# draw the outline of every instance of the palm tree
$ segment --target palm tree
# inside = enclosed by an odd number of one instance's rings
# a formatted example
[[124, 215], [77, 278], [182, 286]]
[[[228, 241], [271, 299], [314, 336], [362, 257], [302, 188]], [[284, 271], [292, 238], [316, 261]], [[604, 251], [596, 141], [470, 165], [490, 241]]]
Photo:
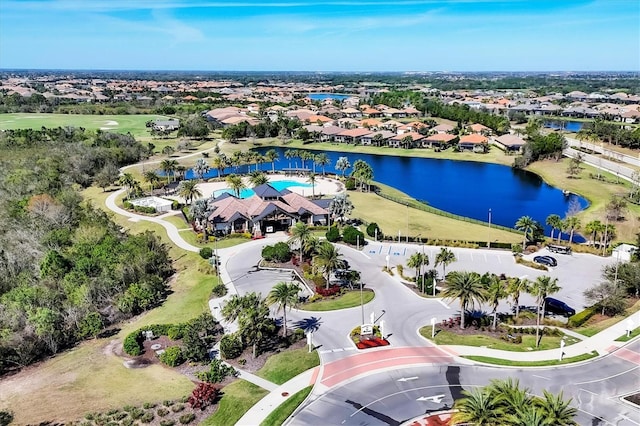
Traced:
[[220, 156], [215, 156], [212, 161], [212, 165], [217, 171], [217, 177], [220, 178], [221, 174], [224, 170], [226, 166], [226, 161], [224, 157]]
[[285, 339], [287, 336], [287, 319], [286, 317], [287, 307], [290, 308], [298, 303], [298, 295], [301, 289], [296, 283], [278, 282], [272, 289], [266, 299], [269, 305], [277, 304], [277, 313], [281, 310], [283, 311], [283, 332]]
[[457, 260], [455, 255], [450, 249], [443, 247], [440, 251], [435, 258], [435, 268], [442, 263], [443, 271], [443, 277], [446, 277], [446, 266], [447, 266]]
[[493, 274], [490, 278], [489, 284], [486, 290], [486, 299], [488, 303], [492, 306], [493, 310], [493, 329], [495, 330], [497, 326], [497, 309], [499, 304], [501, 300], [507, 297], [507, 294], [505, 286], [501, 279], [497, 275]]
[[318, 237], [312, 235], [303, 242], [303, 253], [310, 257], [314, 256], [317, 253], [322, 242]]
[[574, 419], [577, 413], [577, 409], [570, 406], [572, 399], [566, 400], [568, 401], [563, 400], [563, 395], [562, 391], [559, 395], [552, 394], [544, 389], [543, 391], [544, 398], [536, 399], [536, 404], [540, 409], [548, 424], [559, 426], [574, 426], [578, 424]]
[[151, 171], [146, 171], [143, 176], [144, 180], [149, 184], [149, 188], [151, 192], [155, 187], [155, 186], [160, 179], [158, 175], [157, 175], [155, 171], [149, 170]]
[[502, 404], [506, 406], [508, 412], [512, 412], [521, 407], [527, 405], [531, 405], [533, 401], [529, 395], [530, 391], [528, 388], [520, 389], [519, 384], [519, 380], [510, 378], [503, 380], [491, 380], [490, 385], [486, 386], [492, 394], [502, 396]]
[[119, 181], [118, 181], [120, 185], [126, 187], [127, 189], [127, 198], [130, 198], [131, 196], [132, 189], [136, 186], [137, 182], [133, 177], [133, 175], [129, 173], [124, 173], [124, 174], [120, 176]]
[[236, 174], [232, 174], [228, 176], [227, 175], [226, 181], [227, 185], [233, 190], [234, 194], [237, 198], [240, 198], [240, 194], [242, 190], [242, 189], [246, 188], [246, 186], [241, 176], [235, 175]]
[[558, 285], [558, 279], [547, 276], [539, 276], [532, 285], [531, 290], [531, 294], [536, 297], [536, 302], [538, 308], [536, 326], [536, 347], [539, 347], [540, 340], [539, 333], [539, 329], [541, 321], [541, 315], [544, 321], [545, 305], [545, 300], [549, 295], [557, 293], [561, 289]]
[[279, 155], [275, 149], [270, 149], [265, 153], [265, 157], [268, 161], [272, 163], [272, 173], [275, 173], [275, 161], [279, 160]]
[[525, 405], [514, 408], [514, 414], [506, 416], [507, 421], [511, 420], [510, 423], [520, 426], [544, 426], [555, 425], [555, 423], [550, 423], [543, 413], [534, 406], [530, 405]]
[[290, 228], [290, 232], [291, 236], [288, 241], [290, 245], [294, 244], [299, 245], [300, 249], [300, 262], [303, 258], [303, 248], [307, 240], [313, 236], [313, 235], [307, 224], [299, 220], [294, 226]]
[[289, 168], [291, 168], [291, 157], [292, 159], [295, 155], [296, 150], [288, 149], [284, 152], [284, 155], [285, 159], [289, 160]]
[[169, 158], [175, 151], [175, 149], [171, 146], [166, 146], [162, 149], [162, 153], [168, 156]]
[[412, 254], [409, 258], [407, 262], [407, 267], [411, 268], [415, 268], [415, 280], [417, 286], [418, 284], [418, 277], [422, 277], [422, 266], [429, 266], [429, 260], [428, 256], [423, 253], [417, 252]]
[[203, 179], [204, 175], [208, 172], [210, 168], [208, 163], [207, 162], [207, 161], [202, 158], [198, 158], [196, 161], [195, 165], [193, 166], [193, 170], [194, 174], [199, 178], [197, 179]]
[[314, 173], [310, 173], [307, 180], [312, 186], [312, 198], [315, 199], [315, 192], [316, 174]]
[[273, 320], [269, 316], [269, 308], [263, 299], [258, 306], [246, 309], [238, 318], [238, 330], [246, 343], [252, 345], [252, 354], [253, 358], [257, 358], [257, 348], [267, 335], [271, 334], [275, 327]]
[[330, 164], [332, 162], [331, 161], [326, 153], [320, 153], [316, 155], [314, 160], [316, 164], [322, 167], [322, 174], [324, 177], [325, 173], [325, 166]]
[[179, 183], [178, 189], [178, 194], [187, 200], [187, 204], [190, 204], [194, 198], [198, 198], [202, 196], [202, 192], [197, 186], [197, 182], [194, 180], [186, 180]]
[[345, 174], [346, 170], [350, 168], [352, 166], [351, 165], [347, 157], [339, 157], [336, 163], [335, 169], [342, 172], [342, 178], [344, 179]]
[[464, 329], [465, 315], [467, 308], [475, 306], [475, 303], [482, 303], [486, 298], [486, 293], [481, 281], [481, 276], [475, 272], [463, 272], [455, 271], [446, 276], [447, 285], [442, 294], [444, 298], [453, 299], [459, 298], [461, 310], [461, 328]]
[[598, 233], [603, 231], [604, 227], [604, 224], [599, 220], [593, 220], [585, 225], [585, 232], [589, 233], [592, 236], [591, 245], [595, 245], [596, 238]]
[[178, 162], [175, 160], [166, 159], [161, 161], [160, 167], [163, 172], [167, 175], [168, 181], [170, 183], [174, 172], [175, 172], [177, 165], [178, 167]]
[[581, 223], [579, 218], [575, 216], [569, 216], [571, 217], [566, 218], [564, 222], [567, 229], [570, 230], [570, 234], [569, 241], [570, 245], [572, 243], [572, 239], [576, 230], [580, 229]]
[[523, 250], [526, 248], [526, 243], [530, 234], [532, 234], [535, 228], [536, 224], [535, 220], [528, 216], [521, 216], [517, 221], [515, 225], [516, 229], [524, 232], [524, 237], [522, 246]]
[[318, 252], [313, 259], [314, 266], [321, 268], [326, 277], [326, 288], [329, 288], [329, 284], [331, 273], [334, 270], [343, 268], [345, 265], [345, 261], [341, 259], [342, 255], [332, 243], [326, 241], [321, 243], [318, 248]]
[[529, 293], [530, 291], [531, 282], [527, 279], [515, 278], [511, 278], [508, 283], [506, 291], [508, 296], [511, 297], [515, 306], [515, 314], [517, 319], [519, 316], [519, 298], [522, 293]]
[[269, 179], [264, 172], [260, 171], [255, 171], [250, 174], [249, 178], [249, 182], [252, 187], [257, 187], [257, 186], [265, 184], [269, 182]]
[[559, 215], [555, 214], [552, 214], [547, 217], [546, 221], [546, 225], [550, 226], [552, 228], [550, 236], [550, 237], [553, 242], [554, 234], [554, 233], [556, 229], [560, 230], [562, 227], [562, 221]]
[[458, 410], [452, 417], [452, 424], [466, 424], [482, 426], [489, 426], [501, 424], [504, 414], [504, 410], [501, 406], [501, 397], [487, 390], [480, 388], [475, 388], [470, 391], [462, 390], [465, 397], [455, 402], [454, 408]]

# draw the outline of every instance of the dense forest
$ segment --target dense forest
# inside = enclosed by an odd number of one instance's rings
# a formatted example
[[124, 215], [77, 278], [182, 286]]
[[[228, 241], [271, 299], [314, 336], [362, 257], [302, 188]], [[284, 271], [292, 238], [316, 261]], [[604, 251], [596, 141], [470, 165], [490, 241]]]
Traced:
[[79, 190], [92, 184], [97, 175], [109, 176], [114, 181], [118, 176], [118, 167], [140, 160], [148, 155], [147, 149], [130, 136], [99, 131], [93, 132], [70, 128], [44, 129], [38, 130], [20, 130], [0, 132], [0, 237], [0, 374], [19, 368], [72, 345], [81, 339], [96, 336], [109, 325], [159, 304], [168, 293], [167, 278], [173, 273], [167, 248], [152, 234], [128, 235], [103, 212], [82, 200]]

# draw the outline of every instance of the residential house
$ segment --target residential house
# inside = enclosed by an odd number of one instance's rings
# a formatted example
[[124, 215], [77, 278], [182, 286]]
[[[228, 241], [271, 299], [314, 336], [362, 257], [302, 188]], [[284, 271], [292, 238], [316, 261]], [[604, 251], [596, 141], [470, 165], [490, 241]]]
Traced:
[[459, 141], [458, 146], [460, 150], [470, 150], [476, 152], [484, 152], [486, 147], [488, 143], [488, 139], [484, 136], [479, 134], [471, 134], [462, 136]]
[[378, 131], [373, 131], [373, 132], [363, 136], [359, 139], [362, 145], [383, 146], [388, 146], [388, 140], [396, 135], [396, 133], [390, 131], [384, 130], [380, 130]]
[[362, 112], [357, 109], [353, 108], [346, 108], [341, 111], [344, 116], [349, 118], [358, 119], [362, 117]]
[[334, 141], [336, 136], [337, 135], [344, 131], [344, 129], [337, 126], [329, 125], [331, 126], [324, 126], [321, 131], [321, 135], [320, 139], [324, 142], [329, 141]]
[[378, 118], [382, 117], [383, 114], [378, 110], [374, 108], [370, 107], [365, 107], [367, 108], [363, 108], [362, 113], [365, 117], [374, 118]]
[[405, 111], [394, 108], [387, 108], [382, 111], [382, 112], [385, 117], [396, 118], [405, 118], [407, 115]]
[[468, 129], [472, 132], [477, 134], [481, 134], [487, 136], [491, 134], [492, 130], [486, 126], [483, 125], [478, 123], [476, 123], [471, 125], [467, 126], [467, 130]]
[[335, 135], [334, 139], [336, 142], [347, 143], [351, 143], [356, 144], [360, 142], [360, 138], [363, 136], [371, 133], [371, 129], [361, 128], [356, 128], [352, 129], [347, 129]]
[[426, 136], [423, 140], [422, 138], [421, 144], [424, 148], [428, 147], [433, 148], [442, 149], [454, 144], [458, 141], [458, 136], [453, 134], [445, 133], [436, 133]]
[[[413, 148], [420, 145], [425, 136], [415, 132], [410, 132], [408, 133], [398, 134], [388, 139], [389, 147], [400, 148]], [[407, 139], [409, 141], [407, 144]]]
[[501, 136], [493, 138], [493, 144], [494, 144], [507, 152], [521, 152], [526, 142], [523, 139], [516, 135], [510, 134], [506, 134]]
[[180, 123], [178, 119], [170, 119], [166, 120], [157, 120], [153, 121], [152, 126], [153, 129], [159, 131], [173, 131], [178, 130]]
[[441, 124], [434, 126], [431, 130], [432, 132], [439, 133], [449, 133], [453, 131], [454, 130], [454, 126], [447, 124]]

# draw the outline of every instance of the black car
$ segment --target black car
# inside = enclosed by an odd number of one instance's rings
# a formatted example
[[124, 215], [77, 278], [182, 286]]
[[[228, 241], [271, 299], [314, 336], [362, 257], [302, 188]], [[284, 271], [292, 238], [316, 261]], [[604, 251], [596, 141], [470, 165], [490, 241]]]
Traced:
[[553, 267], [557, 266], [557, 263], [556, 259], [550, 256], [537, 256], [533, 258], [534, 262], [548, 266], [552, 266]]
[[545, 298], [545, 310], [551, 313], [560, 315], [571, 316], [575, 315], [575, 309], [572, 308], [565, 303], [559, 300], [549, 297]]

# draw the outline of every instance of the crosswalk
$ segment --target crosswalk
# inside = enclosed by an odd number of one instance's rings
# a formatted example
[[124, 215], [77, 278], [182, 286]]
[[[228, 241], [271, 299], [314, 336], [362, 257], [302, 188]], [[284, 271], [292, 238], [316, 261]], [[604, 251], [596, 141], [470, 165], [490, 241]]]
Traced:
[[345, 348], [339, 348], [331, 349], [319, 350], [318, 353], [321, 354], [334, 353], [351, 351], [355, 351], [357, 349], [354, 347], [347, 347]]

